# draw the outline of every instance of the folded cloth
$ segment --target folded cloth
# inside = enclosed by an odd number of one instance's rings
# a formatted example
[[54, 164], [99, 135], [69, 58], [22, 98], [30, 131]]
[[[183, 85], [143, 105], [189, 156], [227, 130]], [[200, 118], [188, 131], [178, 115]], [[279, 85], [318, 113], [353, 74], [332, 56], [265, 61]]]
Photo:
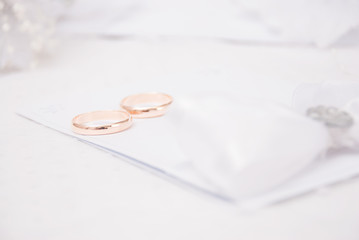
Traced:
[[[184, 97], [177, 100], [177, 110], [171, 115], [176, 126], [179, 142], [184, 152], [193, 164], [197, 172], [221, 193], [240, 201], [248, 199], [264, 193], [285, 183], [316, 162], [320, 159], [325, 159], [334, 150], [346, 148], [359, 149], [359, 88], [359, 84], [322, 84], [299, 87], [295, 95], [293, 109], [263, 100], [245, 99], [225, 94], [190, 97]], [[328, 110], [332, 126], [306, 115], [307, 110], [311, 108], [316, 110], [321, 109]]]
[[325, 0], [234, 0], [241, 4], [244, 8], [249, 10], [280, 35], [287, 40], [295, 42], [307, 42], [316, 44], [317, 46], [326, 47], [336, 42], [345, 36], [350, 34], [350, 38], [355, 38], [354, 33], [359, 26], [359, 0], [333, 0], [329, 1]]
[[326, 127], [320, 123], [313, 120], [286, 107], [263, 101], [240, 99], [226, 95], [217, 95], [178, 99], [178, 111], [173, 121], [177, 121], [180, 144], [185, 152], [193, 163], [198, 172], [221, 192], [236, 199], [242, 200], [267, 191], [292, 177], [324, 153], [329, 143], [329, 136]]

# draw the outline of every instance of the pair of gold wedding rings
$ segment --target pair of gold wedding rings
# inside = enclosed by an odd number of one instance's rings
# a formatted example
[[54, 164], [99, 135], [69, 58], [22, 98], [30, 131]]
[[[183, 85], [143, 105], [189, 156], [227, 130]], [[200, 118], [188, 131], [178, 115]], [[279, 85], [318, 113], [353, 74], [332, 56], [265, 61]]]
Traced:
[[[152, 92], [150, 93], [142, 93], [128, 96], [121, 101], [120, 105], [121, 109], [117, 110], [97, 111], [85, 113], [75, 116], [72, 120], [72, 131], [78, 134], [85, 135], [102, 135], [115, 133], [123, 131], [132, 126], [132, 118], [149, 118], [161, 116], [166, 112], [173, 99], [171, 96], [163, 93]], [[107, 122], [104, 124], [91, 125], [91, 123], [95, 123], [98, 122]]]

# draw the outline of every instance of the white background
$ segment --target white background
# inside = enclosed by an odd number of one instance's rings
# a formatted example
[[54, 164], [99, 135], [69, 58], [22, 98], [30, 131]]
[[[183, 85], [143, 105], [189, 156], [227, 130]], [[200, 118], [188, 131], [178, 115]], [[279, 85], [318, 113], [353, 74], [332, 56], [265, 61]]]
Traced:
[[182, 239], [359, 239], [359, 180], [355, 179], [320, 191], [251, 213], [239, 212], [232, 207], [181, 188], [99, 150], [15, 115], [15, 110], [29, 101], [40, 101], [54, 94], [62, 94], [66, 97], [69, 92], [88, 91], [110, 87], [114, 89], [123, 87], [127, 83], [153, 86], [153, 88], [185, 86], [189, 89], [209, 86], [232, 90], [238, 93], [265, 98], [290, 104], [293, 90], [301, 82], [318, 82], [328, 80], [359, 80], [359, 48], [330, 49], [296, 48], [269, 46], [226, 44], [219, 41], [165, 38], [161, 39], [122, 39], [115, 41], [101, 39], [64, 41], [56, 50], [56, 58], [43, 59], [41, 67], [31, 71], [6, 74], [0, 77], [1, 112], [0, 127], [0, 239]]

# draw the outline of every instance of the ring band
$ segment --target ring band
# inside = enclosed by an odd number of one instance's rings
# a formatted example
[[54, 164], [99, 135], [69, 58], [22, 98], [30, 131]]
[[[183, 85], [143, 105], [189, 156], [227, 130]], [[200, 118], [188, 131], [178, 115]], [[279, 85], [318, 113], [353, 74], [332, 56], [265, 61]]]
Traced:
[[[85, 135], [99, 135], [110, 134], [120, 132], [129, 128], [132, 124], [132, 117], [128, 112], [124, 111], [117, 111], [98, 111], [85, 113], [78, 115], [72, 119], [72, 129], [74, 133]], [[93, 123], [97, 121], [111, 121], [111, 123], [107, 124], [92, 126], [88, 124]]]
[[122, 108], [129, 112], [134, 118], [146, 118], [157, 117], [163, 115], [167, 110], [169, 106], [173, 101], [173, 98], [169, 95], [162, 93], [153, 92], [149, 93], [145, 93], [132, 95], [128, 96], [122, 100], [120, 104]]

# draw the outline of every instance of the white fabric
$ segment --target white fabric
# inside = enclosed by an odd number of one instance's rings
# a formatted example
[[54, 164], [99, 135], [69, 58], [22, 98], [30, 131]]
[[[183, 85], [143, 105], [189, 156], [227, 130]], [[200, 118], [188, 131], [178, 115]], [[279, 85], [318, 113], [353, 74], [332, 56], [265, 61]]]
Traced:
[[176, 118], [179, 123], [178, 134], [184, 151], [194, 163], [197, 171], [204, 175], [210, 182], [226, 194], [237, 199], [242, 199], [265, 192], [279, 185], [295, 175], [320, 157], [325, 151], [328, 146], [329, 138], [327, 129], [321, 124], [282, 106], [262, 101], [246, 99], [239, 99], [225, 95], [218, 95], [186, 99], [182, 104], [182, 111]]
[[[320, 46], [329, 46], [359, 26], [359, 0], [333, 1], [320, 0], [310, 1], [294, 0], [290, 1], [278, 0], [236, 0], [232, 1], [228, 0], [139, 0], [132, 1], [126, 0], [113, 0], [99, 1], [93, 0], [77, 0], [59, 25], [62, 31], [74, 33], [91, 33], [115, 36], [121, 36], [126, 35], [151, 37], [155, 36], [178, 37], [200, 37], [250, 42], [271, 43], [313, 43]], [[352, 34], [355, 40], [358, 37]]]
[[299, 42], [312, 42], [319, 46], [328, 46], [334, 43], [354, 29], [359, 27], [359, 0], [269, 0], [236, 0], [248, 9], [254, 12], [263, 22], [271, 27], [287, 40]]

